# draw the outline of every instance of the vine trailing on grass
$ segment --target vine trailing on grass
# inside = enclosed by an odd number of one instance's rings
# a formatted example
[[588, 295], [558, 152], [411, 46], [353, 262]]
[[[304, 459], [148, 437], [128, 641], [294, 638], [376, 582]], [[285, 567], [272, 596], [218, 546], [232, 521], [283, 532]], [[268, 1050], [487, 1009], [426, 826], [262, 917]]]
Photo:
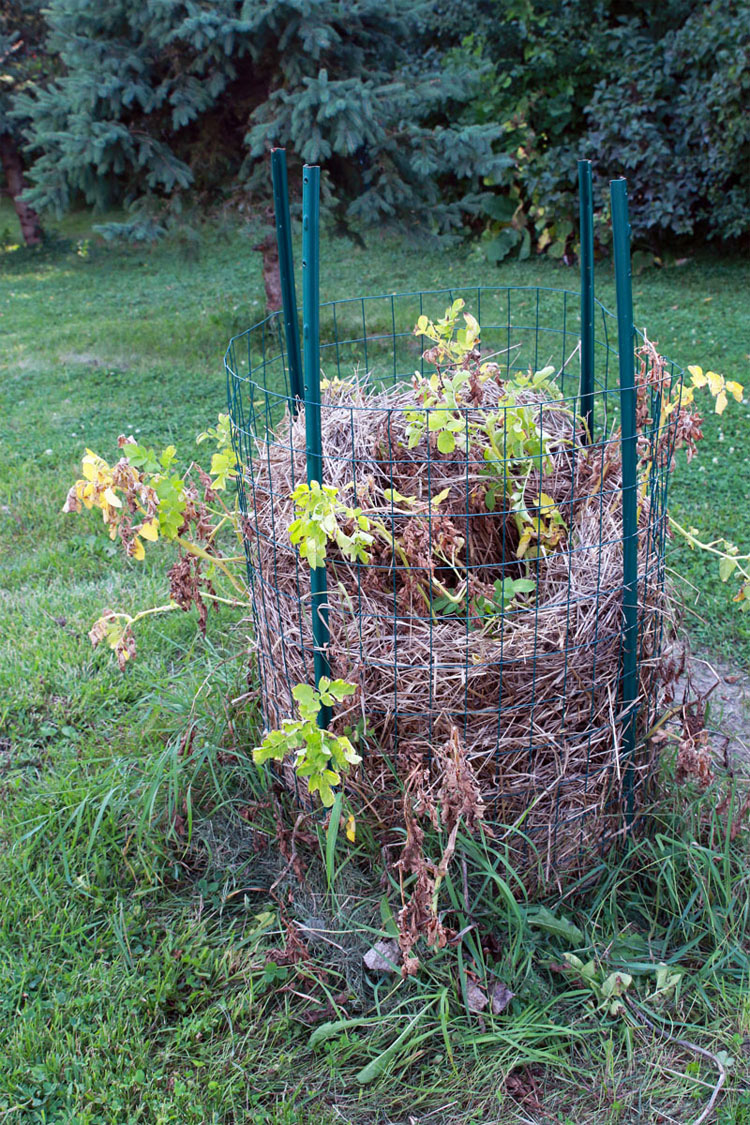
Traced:
[[[670, 416], [679, 406], [680, 414], [676, 431], [675, 448], [685, 447], [688, 462], [693, 458], [702, 435], [702, 417], [696, 410], [695, 393], [706, 389], [713, 398], [715, 414], [723, 415], [731, 396], [739, 405], [743, 400], [744, 388], [739, 382], [727, 379], [722, 375], [695, 365], [688, 366], [689, 385], [682, 384], [670, 394], [662, 392], [665, 382], [665, 362], [646, 335], [639, 351], [641, 366], [638, 382], [638, 400], [639, 424], [650, 423], [648, 396], [650, 389], [660, 391], [660, 408], [659, 431]], [[668, 515], [669, 528], [684, 539], [691, 549], [699, 549], [717, 558], [720, 581], [726, 583], [733, 577], [739, 580], [739, 588], [733, 600], [744, 613], [750, 609], [750, 554], [741, 554], [736, 544], [723, 537], [708, 542], [701, 539], [697, 529], [685, 527]], [[641, 461], [643, 469], [644, 494], [651, 468], [649, 449], [645, 445], [641, 452]]]
[[88, 448], [82, 462], [83, 476], [70, 488], [62, 511], [68, 513], [99, 509], [111, 540], [119, 539], [127, 555], [138, 562], [146, 557], [145, 543], [155, 543], [160, 537], [176, 545], [179, 557], [170, 568], [170, 602], [132, 615], [106, 608], [88, 634], [95, 647], [103, 641], [114, 651], [121, 669], [137, 654], [133, 625], [148, 616], [197, 606], [200, 628], [204, 631], [207, 617], [206, 602], [237, 604], [237, 597], [231, 600], [217, 594], [212, 583], [220, 571], [245, 603], [248, 596], [240, 578], [230, 568], [242, 558], [222, 555], [217, 537], [226, 526], [239, 537], [238, 510], [223, 503], [220, 496], [237, 470], [236, 459], [229, 443], [229, 415], [220, 415], [217, 426], [198, 437], [198, 443], [211, 436], [218, 445], [212, 458], [210, 475], [193, 462], [182, 475], [173, 470], [177, 456], [175, 446], [169, 445], [160, 454], [122, 435], [117, 439], [121, 457], [112, 465]]

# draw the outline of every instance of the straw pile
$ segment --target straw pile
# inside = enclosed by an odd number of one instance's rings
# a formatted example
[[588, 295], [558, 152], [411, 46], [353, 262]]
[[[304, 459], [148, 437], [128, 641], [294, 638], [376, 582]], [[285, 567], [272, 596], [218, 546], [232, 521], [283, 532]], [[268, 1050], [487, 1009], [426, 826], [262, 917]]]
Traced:
[[[355, 381], [328, 387], [322, 403], [323, 479], [371, 516], [381, 519], [409, 552], [411, 570], [383, 543], [375, 543], [369, 564], [347, 562], [334, 548], [329, 551], [328, 590], [331, 675], [357, 683], [361, 689], [335, 718], [339, 728], [365, 716], [368, 736], [358, 787], [388, 825], [403, 820], [394, 774], [404, 780], [419, 762], [428, 764], [427, 786], [437, 792], [441, 781], [433, 750], [457, 735], [484, 802], [487, 824], [517, 825], [518, 864], [550, 878], [582, 869], [622, 825], [625, 765], [621, 760], [622, 721], [618, 711], [622, 614], [622, 505], [619, 437], [588, 448], [581, 443], [581, 425], [564, 403], [539, 406], [552, 469], [532, 471], [523, 493], [527, 504], [542, 491], [554, 499], [567, 527], [561, 543], [545, 557], [529, 562], [516, 560], [519, 533], [510, 513], [486, 511], [481, 462], [457, 450], [445, 456], [424, 441], [408, 450], [404, 412], [415, 405], [410, 385], [372, 391]], [[257, 456], [245, 484], [253, 509], [247, 529], [254, 570], [255, 642], [266, 723], [272, 728], [294, 713], [291, 687], [313, 681], [309, 570], [290, 545], [286, 530], [295, 516], [289, 493], [306, 478], [304, 410], [257, 443]], [[451, 577], [430, 552], [438, 541], [446, 554], [454, 545], [458, 571], [466, 573], [469, 595], [489, 589], [495, 579], [526, 574], [537, 582], [536, 594], [511, 607], [491, 626], [459, 616], [432, 615], [414, 587], [433, 573]], [[647, 534], [651, 510], [645, 497], [640, 508], [639, 562], [641, 689], [644, 699], [653, 697], [662, 602], [654, 534]], [[498, 382], [486, 383], [478, 410], [497, 407]], [[650, 772], [645, 750], [634, 764], [636, 784]], [[393, 502], [390, 489], [423, 503], [410, 508]], [[529, 389], [520, 400], [536, 406], [541, 397]], [[447, 488], [449, 495], [436, 507], [430, 500]]]

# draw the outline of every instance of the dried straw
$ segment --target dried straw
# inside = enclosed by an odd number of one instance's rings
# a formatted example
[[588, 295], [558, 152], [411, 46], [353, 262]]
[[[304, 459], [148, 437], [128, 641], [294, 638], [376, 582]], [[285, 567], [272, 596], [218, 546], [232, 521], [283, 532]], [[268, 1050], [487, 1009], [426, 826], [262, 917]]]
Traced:
[[[506, 838], [528, 878], [547, 880], [586, 869], [595, 854], [622, 830], [626, 770], [631, 769], [636, 795], [650, 772], [649, 752], [641, 748], [634, 763], [622, 762], [619, 702], [622, 570], [621, 467], [618, 435], [589, 447], [582, 445], [580, 423], [565, 403], [545, 402], [527, 390], [524, 401], [538, 404], [553, 471], [535, 470], [526, 484], [525, 501], [530, 506], [541, 489], [554, 499], [569, 529], [561, 545], [547, 557], [524, 565], [514, 557], [519, 536], [510, 512], [487, 512], [480, 463], [472, 453], [440, 454], [423, 440], [415, 450], [407, 449], [404, 411], [415, 406], [409, 385], [376, 390], [356, 381], [328, 387], [322, 401], [323, 478], [410, 546], [422, 564], [406, 568], [385, 544], [378, 544], [369, 564], [349, 563], [333, 548], [327, 565], [331, 674], [357, 683], [361, 691], [335, 721], [341, 726], [365, 716], [369, 738], [357, 789], [388, 825], [402, 823], [397, 778], [404, 779], [417, 762], [429, 763], [428, 786], [440, 787], [431, 749], [457, 732], [477, 780], [490, 824], [516, 827]], [[306, 478], [304, 409], [257, 441], [257, 455], [245, 483], [251, 509], [247, 530], [252, 564], [256, 653], [267, 726], [274, 727], [293, 713], [292, 686], [313, 680], [309, 571], [289, 543], [287, 529], [294, 516], [290, 492]], [[414, 587], [416, 578], [428, 588], [433, 545], [455, 541], [464, 538], [457, 567], [474, 594], [499, 577], [527, 574], [537, 580], [537, 596], [518, 608], [505, 609], [500, 627], [471, 628], [465, 617], [434, 617]], [[653, 698], [663, 605], [658, 545], [649, 500], [643, 497], [639, 516], [640, 668], [642, 700]], [[421, 516], [391, 501], [390, 488], [424, 502]], [[499, 385], [491, 379], [476, 410], [496, 409]], [[437, 507], [429, 501], [446, 488], [449, 496]], [[449, 568], [432, 572], [449, 581]]]

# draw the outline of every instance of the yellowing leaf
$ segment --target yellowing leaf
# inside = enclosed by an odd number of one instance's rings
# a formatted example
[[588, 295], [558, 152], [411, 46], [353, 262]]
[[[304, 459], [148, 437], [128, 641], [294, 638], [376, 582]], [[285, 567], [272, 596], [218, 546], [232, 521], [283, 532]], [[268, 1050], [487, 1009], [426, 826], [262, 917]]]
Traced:
[[356, 821], [354, 815], [350, 814], [346, 823], [346, 838], [353, 844], [356, 840]]
[[122, 507], [122, 503], [120, 499], [112, 489], [112, 488], [108, 486], [103, 493], [103, 498], [110, 506], [118, 508]]
[[742, 385], [735, 381], [729, 381], [725, 382], [725, 388], [735, 399], [739, 403], [742, 401], [744, 389]]
[[133, 541], [132, 552], [132, 557], [139, 561], [143, 560], [145, 557], [145, 550], [141, 540], [137, 535]]
[[688, 371], [692, 378], [693, 386], [702, 387], [706, 385], [707, 380], [700, 366], [693, 365], [688, 367]]
[[158, 533], [159, 523], [157, 518], [153, 518], [140, 526], [137, 531], [137, 534], [148, 541], [155, 542], [158, 537]]
[[93, 508], [96, 491], [96, 485], [92, 482], [82, 481], [77, 482], [76, 487], [78, 497], [84, 504], [89, 511]]
[[715, 395], [719, 395], [722, 391], [724, 387], [724, 379], [722, 375], [709, 371], [706, 376], [711, 394]]
[[725, 392], [722, 388], [717, 395], [716, 399], [715, 410], [716, 414], [722, 414], [726, 408], [728, 400]]
[[527, 528], [521, 537], [516, 553], [517, 558], [523, 558], [532, 540], [532, 530]]
[[475, 317], [469, 313], [464, 313], [464, 319], [467, 325], [466, 334], [466, 344], [469, 348], [478, 340], [480, 333], [480, 327]]
[[394, 488], [389, 489], [384, 489], [384, 495], [385, 499], [398, 504], [411, 504], [417, 501], [417, 496], [407, 496], [402, 494]]

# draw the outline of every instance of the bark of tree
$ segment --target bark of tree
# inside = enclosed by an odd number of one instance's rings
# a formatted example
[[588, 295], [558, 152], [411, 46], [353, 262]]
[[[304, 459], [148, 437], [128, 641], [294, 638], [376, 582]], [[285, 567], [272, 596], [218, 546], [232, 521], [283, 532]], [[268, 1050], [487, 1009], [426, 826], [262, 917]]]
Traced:
[[19, 221], [23, 237], [26, 245], [34, 245], [40, 243], [43, 237], [43, 230], [38, 216], [34, 209], [22, 200], [21, 196], [26, 186], [23, 173], [23, 164], [20, 152], [14, 138], [11, 133], [3, 132], [0, 136], [0, 159], [5, 175], [8, 192], [13, 202]]
[[258, 243], [254, 245], [253, 249], [262, 252], [262, 270], [266, 299], [266, 309], [267, 313], [280, 309], [282, 305], [282, 299], [279, 270], [279, 259], [277, 243], [275, 233], [269, 233]]

